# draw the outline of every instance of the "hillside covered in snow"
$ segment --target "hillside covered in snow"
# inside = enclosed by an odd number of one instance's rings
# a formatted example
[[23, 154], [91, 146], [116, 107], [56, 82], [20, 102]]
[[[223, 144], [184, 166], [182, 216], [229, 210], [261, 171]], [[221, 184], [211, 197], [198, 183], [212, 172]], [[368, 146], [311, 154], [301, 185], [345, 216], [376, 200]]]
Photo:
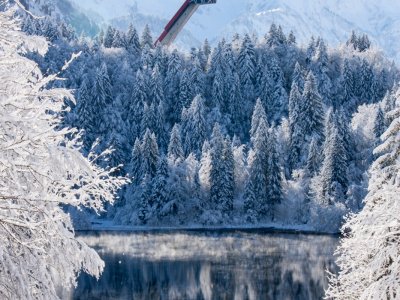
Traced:
[[[387, 55], [399, 62], [400, 36], [400, 1], [383, 0], [378, 3], [374, 0], [328, 1], [307, 0], [303, 1], [287, 0], [274, 0], [270, 1], [256, 0], [241, 1], [237, 0], [219, 0], [217, 4], [206, 7], [201, 7], [196, 13], [186, 27], [187, 31], [178, 40], [178, 46], [189, 42], [195, 47], [206, 38], [214, 43], [223, 37], [229, 38], [235, 33], [255, 33], [260, 37], [264, 36], [273, 22], [282, 25], [288, 32], [292, 29], [301, 44], [307, 44], [311, 35], [323, 37], [329, 45], [336, 46], [346, 40], [352, 30], [369, 35], [375, 46], [384, 49]], [[141, 1], [129, 0], [114, 1], [108, 0], [87, 0], [83, 1], [71, 0], [83, 8], [86, 13], [101, 16], [104, 23], [110, 22], [121, 29], [126, 29], [129, 23], [133, 22], [136, 28], [141, 29], [147, 23], [152, 24], [151, 28], [155, 33], [160, 32], [166, 22], [172, 17], [183, 1], [179, 0], [162, 1], [152, 0]], [[386, 39], [387, 35], [393, 38]]]

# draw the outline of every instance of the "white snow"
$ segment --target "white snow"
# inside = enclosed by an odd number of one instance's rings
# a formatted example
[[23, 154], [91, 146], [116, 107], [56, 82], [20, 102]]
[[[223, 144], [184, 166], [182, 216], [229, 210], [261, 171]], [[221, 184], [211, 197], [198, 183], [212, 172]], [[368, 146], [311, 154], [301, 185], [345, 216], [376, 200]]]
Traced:
[[[260, 0], [218, 0], [217, 4], [204, 6], [199, 9], [186, 26], [187, 32], [178, 39], [178, 44], [182, 44], [183, 39], [195, 46], [206, 38], [214, 42], [222, 37], [228, 37], [237, 32], [242, 33], [255, 33], [262, 36], [267, 32], [272, 22], [282, 25], [285, 31], [293, 30], [299, 42], [303, 44], [307, 43], [311, 35], [320, 35], [332, 46], [345, 42], [353, 29], [359, 32], [368, 33], [375, 45], [385, 50], [388, 55], [398, 61], [400, 60], [400, 1], [384, 0], [377, 2], [373, 0], [332, 0], [328, 1], [314, 0], [272, 0], [268, 1]], [[82, 1], [72, 0], [87, 10], [94, 11], [108, 21], [114, 18], [125, 16], [130, 12], [134, 11], [148, 18], [140, 18], [141, 22], [147, 22], [155, 18], [165, 23], [173, 16], [183, 2], [182, 0], [172, 0], [168, 1], [154, 0], [139, 1], [125, 0], [116, 1], [110, 0], [88, 0]], [[136, 24], [141, 28], [145, 24]], [[133, 11], [128, 9], [128, 7], [134, 7]]]

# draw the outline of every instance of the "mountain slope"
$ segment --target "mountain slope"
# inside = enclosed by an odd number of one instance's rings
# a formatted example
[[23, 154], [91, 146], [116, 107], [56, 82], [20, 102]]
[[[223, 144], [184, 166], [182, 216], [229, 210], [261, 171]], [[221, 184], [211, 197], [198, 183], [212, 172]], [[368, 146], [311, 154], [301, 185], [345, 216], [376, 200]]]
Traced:
[[96, 16], [96, 20], [82, 12], [82, 9], [69, 0], [24, 0], [20, 2], [30, 11], [35, 15], [40, 16], [45, 15], [50, 16], [57, 21], [61, 20], [70, 25], [75, 29], [78, 34], [84, 32], [89, 35], [92, 36], [96, 35], [100, 29], [98, 24], [98, 20], [99, 16]]
[[[267, 32], [272, 22], [282, 25], [286, 31], [293, 30], [301, 43], [307, 43], [311, 35], [321, 35], [332, 47], [347, 40], [353, 29], [368, 34], [377, 46], [385, 50], [388, 55], [400, 62], [400, 55], [398, 49], [400, 49], [400, 1], [383, 0], [378, 3], [374, 0], [337, 0], [333, 1], [311, 0], [298, 1], [294, 0], [249, 0], [245, 1], [235, 0], [218, 0], [218, 4], [201, 7], [188, 24], [186, 28], [192, 35], [194, 44], [207, 38], [211, 41], [215, 41], [223, 36], [228, 37], [234, 33], [255, 33], [262, 36]], [[152, 18], [142, 18], [143, 22], [150, 22], [154, 16], [165, 22], [171, 18], [183, 1], [179, 0], [162, 1], [158, 0], [135, 1], [129, 0], [121, 0], [117, 2], [109, 0], [87, 0], [83, 1], [73, 0], [87, 11], [93, 11], [100, 15], [107, 21], [129, 15], [132, 11], [143, 16], [151, 16]], [[191, 41], [184, 35], [178, 39], [181, 43]], [[133, 18], [127, 17], [126, 22]], [[129, 7], [135, 7], [131, 11]]]

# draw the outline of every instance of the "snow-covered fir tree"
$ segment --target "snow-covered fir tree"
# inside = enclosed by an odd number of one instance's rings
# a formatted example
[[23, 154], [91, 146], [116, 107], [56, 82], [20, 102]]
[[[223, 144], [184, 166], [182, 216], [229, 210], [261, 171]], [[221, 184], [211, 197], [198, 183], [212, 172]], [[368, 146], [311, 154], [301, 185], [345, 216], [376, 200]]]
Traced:
[[271, 129], [268, 135], [267, 157], [266, 168], [266, 175], [267, 195], [268, 209], [268, 213], [273, 221], [275, 217], [276, 206], [281, 203], [283, 197], [282, 190], [282, 178], [281, 169], [279, 163], [279, 159], [277, 149], [277, 144], [276, 133], [274, 129]]
[[385, 130], [385, 119], [384, 114], [381, 108], [379, 106], [378, 110], [374, 124], [374, 132], [377, 139], [379, 139], [384, 132]]
[[180, 130], [180, 126], [177, 124], [175, 124], [171, 132], [170, 143], [169, 141], [168, 150], [168, 155], [171, 159], [176, 160], [178, 159], [183, 160], [184, 156], [184, 153], [182, 145], [181, 135]]
[[365, 206], [361, 212], [351, 215], [343, 226], [342, 230], [344, 237], [338, 249], [338, 258], [337, 262], [341, 272], [336, 276], [331, 276], [330, 286], [327, 292], [327, 296], [336, 299], [398, 299], [400, 284], [400, 277], [398, 265], [400, 257], [399, 248], [400, 241], [398, 236], [399, 224], [397, 217], [400, 209], [399, 202], [399, 182], [400, 166], [399, 162], [400, 146], [399, 134], [400, 130], [400, 110], [398, 104], [399, 98], [397, 98], [397, 107], [389, 112], [393, 120], [389, 127], [382, 136], [382, 143], [374, 150], [377, 157], [371, 168], [371, 176], [368, 189], [368, 194], [364, 201]]
[[321, 185], [321, 198], [325, 204], [331, 204], [337, 201], [344, 201], [346, 190], [348, 185], [347, 178], [347, 159], [345, 149], [337, 128], [335, 124], [332, 124], [332, 128], [330, 134], [327, 138], [324, 149], [324, 160], [322, 164], [320, 175]]
[[156, 172], [159, 152], [156, 138], [154, 133], [147, 129], [144, 134], [141, 146], [141, 161], [139, 174], [149, 179], [149, 180], [155, 176]]
[[193, 100], [189, 108], [184, 110], [182, 113], [182, 135], [184, 148], [186, 155], [193, 152], [194, 153], [199, 154], [199, 150], [202, 146], [206, 138], [206, 125], [205, 112], [204, 101], [202, 97], [198, 94]]
[[[261, 119], [260, 123], [253, 139], [254, 148], [252, 150], [249, 155], [249, 177], [246, 190], [246, 196], [251, 197], [245, 200], [245, 206], [252, 209], [251, 213], [264, 214], [268, 212], [269, 205], [268, 200], [268, 183], [267, 179], [268, 149], [268, 126], [265, 120]], [[256, 201], [255, 203], [251, 203], [252, 199]]]
[[168, 174], [169, 170], [168, 163], [166, 156], [162, 156], [159, 158], [156, 175], [153, 180], [151, 196], [150, 196], [153, 209], [159, 219], [162, 215], [162, 209], [164, 205], [168, 203], [169, 199], [168, 198], [169, 193], [168, 189], [167, 182], [169, 176]]
[[140, 43], [142, 48], [146, 48], [144, 47], [147, 46], [151, 48], [153, 47], [153, 40], [150, 29], [148, 24], [147, 23], [144, 29], [142, 34]]

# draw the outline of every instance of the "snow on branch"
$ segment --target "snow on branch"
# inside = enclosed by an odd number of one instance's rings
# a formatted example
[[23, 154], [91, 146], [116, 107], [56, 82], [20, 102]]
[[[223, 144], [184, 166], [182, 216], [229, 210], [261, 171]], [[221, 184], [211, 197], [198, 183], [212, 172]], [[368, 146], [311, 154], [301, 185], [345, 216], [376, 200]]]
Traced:
[[[0, 12], [0, 189], [0, 299], [57, 299], [56, 287], [63, 286], [68, 287], [76, 285], [75, 275], [82, 270], [98, 277], [105, 265], [93, 250], [74, 238], [74, 232], [69, 215], [64, 212], [62, 206], [88, 207], [98, 211], [102, 211], [104, 201], [112, 202], [118, 189], [127, 181], [125, 178], [112, 176], [114, 169], [103, 169], [82, 155], [76, 129], [59, 129], [59, 116], [47, 112], [61, 112], [64, 98], [74, 99], [70, 91], [63, 89], [48, 89], [48, 83], [57, 79], [60, 73], [65, 70], [80, 53], [74, 55], [58, 73], [44, 77], [34, 62], [20, 55], [21, 45], [26, 45], [25, 49], [40, 49], [43, 54], [47, 48], [47, 43], [41, 38], [27, 36], [19, 30], [11, 12]], [[66, 135], [77, 136], [68, 141]]]

